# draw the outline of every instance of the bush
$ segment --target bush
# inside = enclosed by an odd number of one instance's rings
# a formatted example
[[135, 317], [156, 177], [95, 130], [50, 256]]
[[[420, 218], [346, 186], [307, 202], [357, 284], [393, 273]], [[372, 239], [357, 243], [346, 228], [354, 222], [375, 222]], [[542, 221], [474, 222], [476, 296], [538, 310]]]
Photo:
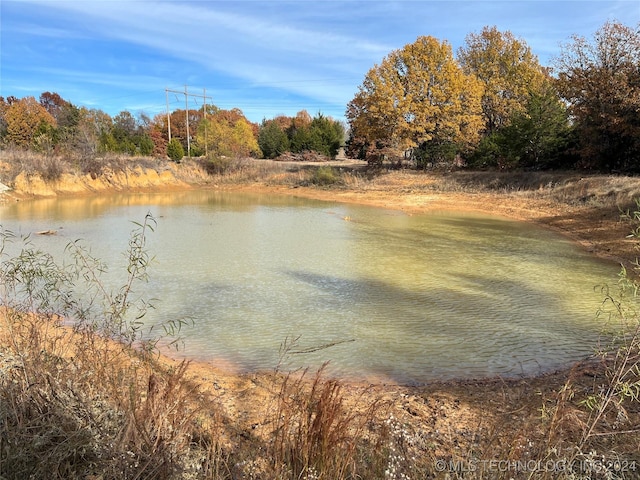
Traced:
[[52, 156], [45, 156], [43, 157], [36, 157], [35, 161], [33, 165], [34, 173], [38, 173], [43, 180], [50, 182], [56, 181], [60, 179], [65, 170], [65, 166], [63, 161], [60, 157]]
[[311, 179], [311, 183], [322, 186], [337, 184], [340, 180], [340, 176], [335, 170], [335, 169], [329, 166], [320, 166], [314, 173]]
[[167, 154], [170, 159], [176, 162], [180, 162], [182, 158], [183, 158], [185, 154], [184, 149], [182, 145], [178, 139], [172, 138], [170, 142], [168, 143], [167, 148]]
[[204, 169], [211, 175], [215, 175], [224, 173], [231, 167], [232, 163], [232, 159], [228, 157], [209, 154], [203, 164]]
[[154, 149], [154, 145], [153, 141], [150, 136], [145, 134], [140, 138], [139, 145], [139, 151], [141, 155], [146, 156], [152, 155]]

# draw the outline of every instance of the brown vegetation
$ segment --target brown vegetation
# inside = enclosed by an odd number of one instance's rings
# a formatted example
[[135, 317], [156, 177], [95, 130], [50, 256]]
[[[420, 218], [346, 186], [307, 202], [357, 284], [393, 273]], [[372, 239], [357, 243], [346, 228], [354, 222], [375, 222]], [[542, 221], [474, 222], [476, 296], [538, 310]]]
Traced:
[[[640, 474], [640, 408], [638, 398], [638, 335], [623, 338], [629, 348], [586, 361], [567, 371], [552, 372], [535, 378], [472, 380], [436, 383], [421, 387], [337, 382], [320, 372], [281, 372], [277, 370], [238, 375], [223, 366], [179, 362], [125, 342], [104, 342], [92, 328], [69, 329], [58, 315], [33, 316], [34, 308], [0, 311], [0, 478], [180, 478], [333, 479], [344, 478], [637, 478]], [[179, 189], [194, 184], [210, 188], [247, 189], [404, 209], [410, 213], [449, 209], [482, 211], [537, 222], [566, 234], [596, 254], [632, 265], [638, 240], [625, 238], [635, 224], [619, 214], [635, 207], [633, 199], [640, 196], [640, 182], [634, 178], [570, 173], [538, 173], [371, 171], [359, 163], [323, 163], [321, 168], [330, 169], [336, 181], [319, 187], [313, 180], [319, 167], [302, 163], [247, 160], [233, 163], [223, 175], [201, 176], [195, 163], [181, 164], [171, 175], [183, 181]], [[609, 313], [637, 326], [638, 320], [612, 292]], [[23, 199], [37, 192], [14, 191], [10, 193]], [[69, 191], [51, 187], [48, 195]], [[133, 188], [163, 188], [161, 183]]]

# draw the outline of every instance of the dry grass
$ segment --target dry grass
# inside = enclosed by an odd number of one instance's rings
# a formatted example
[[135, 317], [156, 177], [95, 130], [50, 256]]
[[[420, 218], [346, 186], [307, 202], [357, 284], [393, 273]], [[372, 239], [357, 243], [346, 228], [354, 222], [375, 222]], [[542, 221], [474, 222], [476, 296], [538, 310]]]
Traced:
[[432, 172], [403, 171], [399, 172], [384, 172], [371, 178], [363, 187], [368, 190], [381, 190], [392, 189], [403, 193], [430, 192], [459, 193], [495, 193], [517, 197], [552, 201], [560, 204], [599, 207], [615, 206], [622, 204], [632, 206], [634, 198], [640, 197], [640, 180], [634, 177], [618, 175], [586, 174], [578, 172], [504, 172], [472, 171]]
[[148, 157], [132, 157], [122, 154], [108, 153], [98, 156], [60, 155], [45, 155], [33, 152], [9, 148], [11, 149], [0, 149], [0, 181], [10, 185], [21, 172], [28, 176], [39, 175], [44, 181], [53, 182], [60, 179], [61, 175], [67, 173], [82, 175], [89, 175], [95, 179], [107, 171], [122, 171], [139, 167], [156, 170], [160, 172], [167, 169], [171, 163], [167, 160]]
[[[175, 369], [164, 369], [137, 361], [131, 352], [118, 352], [116, 347], [108, 347], [109, 353], [85, 347], [82, 342], [83, 357], [90, 351], [92, 358], [58, 357], [49, 349], [39, 356], [29, 355], [27, 351], [4, 350], [3, 380], [1, 385], [3, 450], [0, 472], [5, 478], [85, 478], [91, 474], [105, 478], [180, 478], [185, 474], [199, 471], [203, 453], [192, 447], [192, 436], [197, 430], [196, 416], [204, 403], [197, 401], [199, 389], [184, 378], [186, 363]], [[50, 340], [70, 340], [57, 332]]]
[[268, 454], [272, 467], [278, 478], [357, 478], [358, 472], [365, 470], [367, 466], [360, 455], [359, 447], [364, 447], [364, 439], [367, 428], [376, 418], [379, 407], [378, 402], [349, 409], [345, 405], [342, 389], [343, 385], [337, 380], [323, 378], [322, 367], [307, 381], [307, 371], [299, 375], [290, 374], [286, 375], [275, 398], [276, 407], [272, 421]]
[[2, 165], [0, 181], [4, 183], [11, 183], [16, 176], [22, 172], [28, 175], [39, 174], [45, 181], [54, 181], [59, 179], [61, 175], [71, 170], [72, 165], [58, 156], [47, 155], [47, 156], [29, 151], [25, 151], [13, 149], [5, 150], [0, 150], [0, 165]]

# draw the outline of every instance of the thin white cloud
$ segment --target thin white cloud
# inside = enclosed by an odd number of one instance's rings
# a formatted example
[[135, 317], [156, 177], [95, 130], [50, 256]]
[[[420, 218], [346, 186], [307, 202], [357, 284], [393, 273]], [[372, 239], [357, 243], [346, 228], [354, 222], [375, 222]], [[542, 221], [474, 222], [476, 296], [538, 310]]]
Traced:
[[18, 34], [22, 34], [37, 37], [43, 37], [55, 39], [85, 39], [89, 36], [77, 34], [78, 32], [66, 29], [44, 26], [38, 24], [28, 23], [20, 23], [7, 26], [3, 25], [3, 29], [5, 29], [5, 35]]
[[45, 78], [49, 78], [54, 77], [66, 81], [75, 83], [96, 85], [110, 87], [118, 89], [131, 88], [132, 84], [142, 86], [145, 91], [157, 85], [158, 89], [161, 85], [156, 77], [144, 75], [137, 75], [125, 74], [121, 75], [109, 74], [80, 70], [71, 70], [67, 68], [63, 68], [41, 67], [33, 66], [29, 71]]
[[[368, 62], [370, 58], [380, 58], [390, 51], [390, 46], [330, 32], [324, 29], [304, 29], [260, 18], [259, 13], [232, 13], [218, 10], [215, 3], [205, 3], [206, 6], [167, 2], [156, 3], [95, 1], [91, 2], [72, 1], [51, 3], [43, 0], [32, 0], [44, 6], [63, 10], [79, 23], [89, 24], [91, 29], [99, 31], [101, 35], [156, 49], [182, 59], [187, 58], [210, 70], [219, 71], [256, 83], [273, 82], [277, 75], [281, 78], [317, 77], [321, 72], [314, 64], [326, 65], [332, 63], [338, 71], [350, 70], [349, 66], [355, 63]], [[302, 86], [295, 89], [301, 93], [314, 93], [311, 89]], [[278, 63], [278, 68], [270, 67]], [[350, 72], [355, 75], [356, 69]]]

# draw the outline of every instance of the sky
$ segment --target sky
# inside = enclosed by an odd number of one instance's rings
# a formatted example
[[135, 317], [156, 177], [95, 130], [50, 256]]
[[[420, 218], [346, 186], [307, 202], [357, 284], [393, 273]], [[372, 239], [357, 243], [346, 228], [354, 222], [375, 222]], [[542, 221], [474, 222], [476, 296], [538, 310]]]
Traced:
[[[415, 41], [420, 36], [429, 35], [450, 43], [455, 53], [470, 33], [478, 33], [487, 25], [523, 38], [543, 65], [549, 66], [574, 34], [589, 38], [608, 20], [616, 20], [633, 27], [640, 23], [640, 0], [592, 1], [511, 0], [507, 1], [331, 0], [264, 1], [254, 0], [217, 1], [131, 0], [0, 0], [0, 96], [37, 97], [44, 91], [55, 92], [78, 107], [101, 109], [113, 116], [124, 110], [152, 117], [169, 109], [200, 108], [204, 100], [223, 109], [239, 108], [253, 122], [306, 110], [313, 116], [319, 113], [343, 121], [347, 103], [354, 97], [367, 72], [391, 52]], [[185, 104], [185, 87], [189, 95]]]

